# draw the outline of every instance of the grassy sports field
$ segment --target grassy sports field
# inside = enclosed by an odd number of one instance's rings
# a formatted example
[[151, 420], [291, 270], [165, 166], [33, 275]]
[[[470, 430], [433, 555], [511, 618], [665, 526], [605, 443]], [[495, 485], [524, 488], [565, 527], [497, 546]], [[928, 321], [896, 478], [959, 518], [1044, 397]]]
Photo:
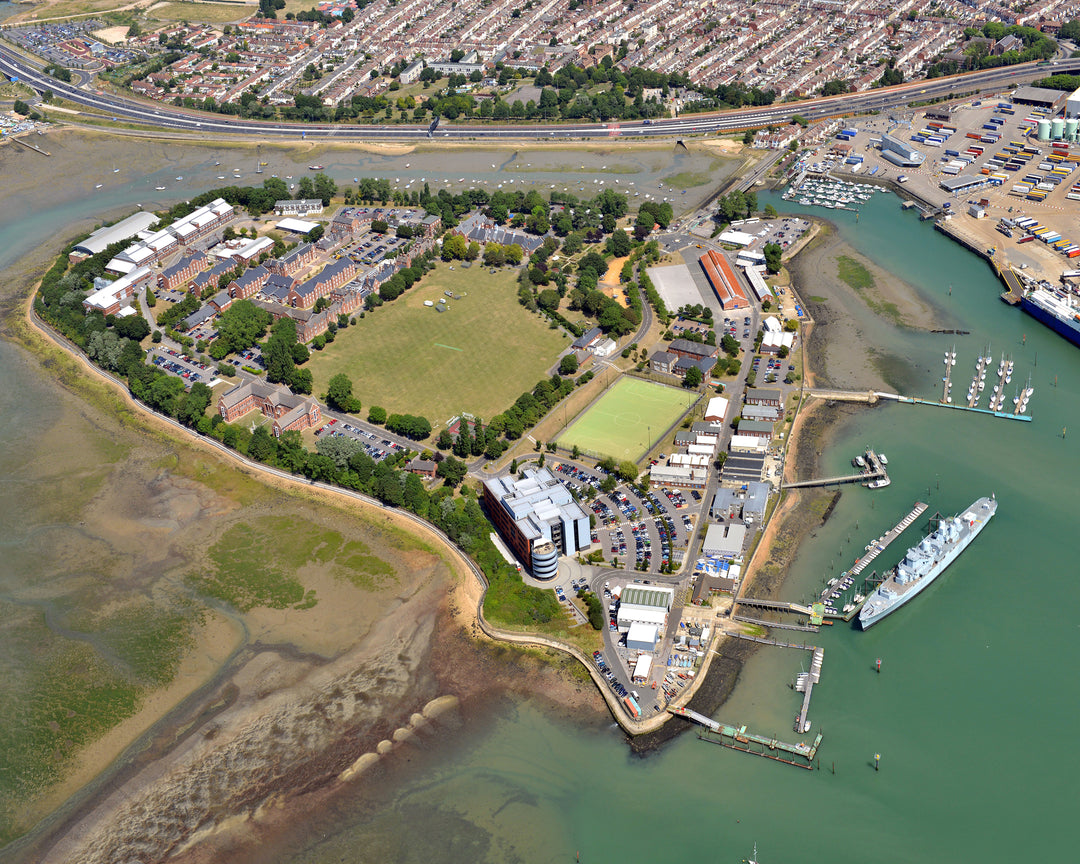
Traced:
[[[477, 265], [467, 269], [443, 263], [402, 296], [381, 307], [338, 334], [336, 340], [321, 352], [312, 352], [310, 363], [316, 393], [325, 392], [330, 377], [342, 371], [353, 380], [353, 392], [362, 402], [364, 416], [371, 405], [380, 405], [390, 412], [421, 414], [438, 425], [464, 410], [486, 420], [510, 406], [525, 391], [532, 391], [570, 340], [559, 330], [549, 330], [547, 320], [525, 310], [517, 301], [516, 270], [501, 270], [493, 274]], [[448, 309], [442, 313], [422, 304], [426, 300], [435, 303], [446, 298]], [[446, 290], [461, 296], [460, 301], [444, 297]]]
[[635, 378], [624, 376], [591, 407], [569, 426], [559, 439], [559, 444], [566, 447], [577, 446], [587, 452], [636, 461], [648, 450], [650, 445], [684, 413], [696, 397], [693, 392]]

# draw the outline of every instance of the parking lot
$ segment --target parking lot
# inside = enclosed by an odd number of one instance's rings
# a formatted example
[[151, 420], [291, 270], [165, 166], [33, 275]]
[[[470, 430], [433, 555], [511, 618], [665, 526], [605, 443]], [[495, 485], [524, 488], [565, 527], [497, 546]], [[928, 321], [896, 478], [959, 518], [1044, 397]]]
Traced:
[[216, 382], [216, 372], [213, 366], [186, 359], [181, 353], [169, 348], [155, 347], [149, 353], [148, 360], [164, 372], [184, 379], [186, 387], [200, 381], [211, 386]]
[[382, 437], [378, 433], [363, 429], [346, 422], [331, 418], [329, 422], [316, 431], [316, 438], [328, 436], [350, 438], [361, 443], [366, 454], [376, 461], [380, 461], [394, 452], [404, 452], [406, 448], [402, 445]]
[[752, 362], [752, 370], [760, 375], [757, 380], [760, 383], [774, 383], [780, 378], [784, 378], [790, 372], [794, 371], [794, 365], [788, 363], [784, 359], [769, 357], [765, 355], [756, 355]]

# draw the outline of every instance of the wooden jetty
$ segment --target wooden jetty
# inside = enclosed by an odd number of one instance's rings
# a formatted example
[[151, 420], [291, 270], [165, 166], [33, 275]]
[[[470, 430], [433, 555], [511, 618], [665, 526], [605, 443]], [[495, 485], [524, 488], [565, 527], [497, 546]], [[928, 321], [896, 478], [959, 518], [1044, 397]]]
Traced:
[[693, 722], [699, 726], [698, 737], [703, 740], [743, 752], [760, 756], [813, 771], [813, 762], [823, 737], [820, 731], [811, 744], [783, 742], [776, 738], [758, 735], [748, 731], [745, 725], [737, 727], [721, 723], [689, 709], [668, 706], [667, 710], [671, 713]]

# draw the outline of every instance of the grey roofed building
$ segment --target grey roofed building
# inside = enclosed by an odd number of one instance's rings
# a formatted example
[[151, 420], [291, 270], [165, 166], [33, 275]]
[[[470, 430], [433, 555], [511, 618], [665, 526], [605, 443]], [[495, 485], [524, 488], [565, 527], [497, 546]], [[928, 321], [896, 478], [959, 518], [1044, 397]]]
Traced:
[[1050, 109], [1055, 107], [1067, 95], [1061, 91], [1031, 86], [1021, 86], [1014, 91], [1011, 98], [1014, 103], [1044, 107]]
[[650, 359], [650, 368], [654, 371], [665, 373], [671, 373], [675, 363], [679, 360], [679, 356], [669, 352], [663, 351], [656, 351]]
[[715, 357], [719, 349], [715, 346], [710, 346], [703, 343], [694, 342], [690, 340], [680, 338], [672, 341], [669, 347], [670, 352], [681, 356], [685, 355], [695, 357]]
[[232, 299], [227, 290], [221, 290], [212, 297], [210, 298], [209, 303], [219, 311], [221, 311], [228, 307], [231, 303]]
[[715, 494], [710, 509], [710, 514], [713, 519], [726, 519], [741, 516], [742, 500], [737, 496], [735, 488], [719, 487]]
[[221, 276], [232, 271], [237, 265], [231, 260], [220, 263], [209, 270], [197, 274], [192, 281], [192, 285], [196, 288], [201, 289], [211, 285], [216, 286]]
[[543, 238], [507, 229], [497, 225], [481, 213], [475, 213], [464, 220], [453, 230], [464, 235], [468, 239], [483, 243], [493, 242], [505, 245], [518, 244], [526, 253], [531, 254], [543, 244]]
[[140, 211], [113, 225], [100, 228], [91, 233], [88, 237], [74, 246], [73, 253], [89, 256], [97, 254], [105, 250], [111, 244], [128, 239], [146, 230], [159, 221], [157, 216], [151, 212]]
[[961, 192], [983, 187], [989, 183], [989, 178], [984, 175], [957, 175], [959, 176], [944, 177], [939, 180], [940, 187], [951, 193]]
[[687, 446], [696, 443], [697, 437], [696, 433], [686, 430], [680, 430], [675, 433], [674, 442], [676, 446]]
[[748, 405], [743, 406], [740, 413], [743, 420], [757, 420], [774, 421], [780, 418], [782, 412], [779, 407], [768, 405]]
[[746, 527], [740, 523], [728, 523], [721, 525], [710, 525], [707, 531], [702, 550], [703, 554], [718, 557], [724, 559], [732, 559], [742, 554], [746, 533]]
[[700, 421], [696, 421], [691, 424], [691, 431], [699, 434], [714, 435], [720, 435], [723, 431], [724, 427], [724, 423], [715, 423]]
[[280, 303], [285, 304], [289, 291], [293, 288], [295, 281], [292, 277], [284, 276], [277, 274], [271, 274], [263, 285], [260, 292], [264, 296], [275, 300]]
[[778, 388], [749, 388], [746, 393], [745, 398], [747, 405], [769, 405], [780, 406], [782, 403], [782, 391]]
[[705, 376], [710, 375], [717, 362], [717, 358], [713, 357], [690, 358], [684, 357], [679, 357], [672, 370], [676, 374], [684, 374], [692, 367], [698, 368]]
[[751, 481], [746, 484], [745, 499], [743, 505], [743, 518], [752, 517], [759, 522], [763, 520], [767, 509], [769, 496], [771, 489], [770, 484], [763, 482], [757, 482]]
[[184, 330], [189, 331], [199, 326], [212, 318], [217, 314], [217, 310], [212, 306], [208, 304], [203, 306], [184, 319], [182, 323]]
[[587, 348], [599, 340], [602, 336], [602, 330], [598, 327], [593, 327], [588, 330], [579, 337], [572, 343], [571, 348], [577, 350]]
[[752, 435], [756, 437], [768, 438], [771, 439], [773, 435], [774, 429], [773, 423], [766, 421], [754, 420], [750, 420], [743, 418], [738, 427], [738, 434], [743, 435]]

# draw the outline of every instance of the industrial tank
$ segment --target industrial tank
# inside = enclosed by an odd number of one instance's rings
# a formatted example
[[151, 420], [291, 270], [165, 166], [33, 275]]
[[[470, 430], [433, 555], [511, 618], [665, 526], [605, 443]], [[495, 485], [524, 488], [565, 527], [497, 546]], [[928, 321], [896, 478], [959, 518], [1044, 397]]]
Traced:
[[551, 579], [557, 575], [558, 567], [558, 553], [556, 547], [551, 541], [542, 540], [534, 543], [531, 552], [531, 568], [533, 577], [537, 579]]
[[1064, 120], [1061, 118], [1054, 118], [1051, 123], [1051, 138], [1054, 140], [1061, 140], [1064, 134]]
[[1050, 139], [1051, 125], [1049, 120], [1043, 119], [1038, 120], [1038, 129], [1037, 136], [1039, 141], [1049, 141]]
[[1076, 141], [1078, 128], [1080, 125], [1080, 120], [1074, 118], [1070, 118], [1065, 120], [1065, 137], [1068, 141], [1072, 142]]

